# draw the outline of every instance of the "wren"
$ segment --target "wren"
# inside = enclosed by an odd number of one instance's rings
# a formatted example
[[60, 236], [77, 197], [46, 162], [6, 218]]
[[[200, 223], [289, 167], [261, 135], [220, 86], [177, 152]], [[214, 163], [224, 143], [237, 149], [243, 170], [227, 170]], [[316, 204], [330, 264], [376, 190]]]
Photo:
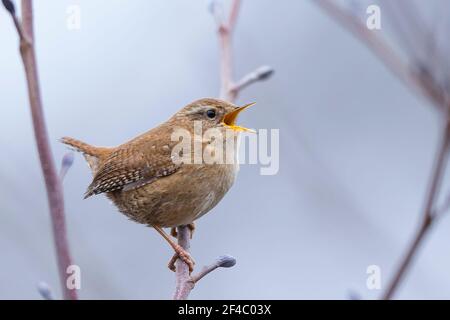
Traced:
[[[83, 154], [93, 174], [93, 179], [85, 194], [85, 198], [103, 193], [116, 205], [119, 211], [136, 222], [148, 225], [158, 231], [176, 252], [169, 264], [169, 269], [174, 270], [176, 258], [180, 258], [193, 270], [194, 262], [190, 254], [170, 238], [163, 228], [175, 228], [181, 225], [189, 225], [193, 232], [193, 222], [207, 213], [217, 205], [234, 183], [239, 167], [237, 159], [239, 132], [250, 130], [235, 124], [239, 112], [254, 104], [248, 104], [240, 107], [225, 101], [209, 98], [205, 98], [190, 103], [172, 116], [169, 120], [123, 144], [116, 147], [97, 147], [66, 136], [60, 140]], [[234, 161], [207, 163], [203, 161], [182, 162], [174, 161], [173, 149], [179, 144], [179, 140], [173, 141], [172, 134], [178, 128], [190, 133], [194, 140], [210, 153], [230, 153], [230, 150], [218, 150], [228, 145], [226, 139], [233, 139], [231, 157]], [[195, 135], [194, 125], [197, 120], [201, 123], [203, 130], [214, 129], [219, 130], [224, 143], [213, 143], [202, 135]], [[189, 148], [193, 159], [199, 155], [194, 154], [195, 148]]]

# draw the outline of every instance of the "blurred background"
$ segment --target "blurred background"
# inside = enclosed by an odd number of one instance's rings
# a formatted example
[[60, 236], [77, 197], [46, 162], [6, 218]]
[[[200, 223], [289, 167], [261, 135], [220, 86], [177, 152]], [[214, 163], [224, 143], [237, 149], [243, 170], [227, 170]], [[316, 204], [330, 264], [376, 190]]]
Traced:
[[[197, 222], [197, 230], [191, 245], [198, 266], [210, 263], [220, 254], [231, 254], [237, 258], [237, 266], [216, 271], [201, 281], [190, 296], [199, 299], [347, 299], [354, 294], [366, 299], [378, 298], [382, 291], [367, 289], [367, 266], [378, 265], [381, 269], [381, 286], [387, 284], [416, 228], [438, 139], [440, 115], [427, 100], [403, 85], [364, 45], [331, 19], [312, 1], [243, 0], [233, 43], [237, 78], [263, 64], [271, 65], [277, 72], [270, 80], [256, 84], [243, 91], [237, 102], [258, 102], [256, 107], [242, 116], [240, 122], [250, 127], [280, 130], [280, 171], [274, 176], [260, 176], [258, 165], [243, 165], [235, 186], [215, 209]], [[68, 149], [56, 141], [63, 136], [72, 136], [96, 145], [117, 145], [157, 125], [193, 99], [219, 95], [218, 41], [215, 22], [208, 10], [209, 1], [157, 0], [148, 1], [94, 0], [35, 1], [34, 8], [38, 63], [46, 118], [55, 159], [59, 162]], [[47, 281], [59, 298], [60, 292], [46, 196], [31, 125], [24, 74], [18, 50], [18, 39], [10, 18], [2, 7], [0, 11], [0, 241], [0, 299], [41, 299], [35, 287], [39, 281]], [[77, 154], [75, 161], [64, 182], [69, 240], [75, 262], [81, 267], [82, 287], [79, 293], [81, 299], [170, 299], [175, 286], [175, 278], [166, 265], [173, 252], [157, 233], [124, 217], [102, 195], [83, 200], [83, 194], [92, 177], [81, 155]], [[439, 50], [445, 58], [449, 56], [449, 2], [434, 1], [403, 1], [405, 7], [414, 2], [420, 13], [416, 21], [404, 21], [403, 34], [391, 26], [403, 16], [401, 10], [393, 17], [381, 2], [381, 30], [373, 31], [389, 40], [407, 64], [428, 62], [448, 85], [449, 65], [428, 56], [430, 34], [439, 40]], [[410, 299], [450, 299], [450, 221], [444, 218], [427, 239], [396, 297]], [[67, 7], [77, 5], [81, 10], [81, 29], [72, 31], [66, 27]], [[340, 1], [341, 5], [365, 21], [367, 5], [378, 1]], [[407, 36], [414, 47], [403, 45]]]

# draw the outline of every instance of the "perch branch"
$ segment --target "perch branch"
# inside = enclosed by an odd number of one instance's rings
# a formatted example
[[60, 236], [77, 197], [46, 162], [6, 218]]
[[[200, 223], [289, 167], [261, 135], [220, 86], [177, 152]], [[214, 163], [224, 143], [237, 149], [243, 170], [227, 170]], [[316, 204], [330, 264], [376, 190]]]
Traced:
[[[177, 259], [175, 264], [176, 268], [176, 288], [173, 300], [183, 300], [187, 299], [191, 291], [194, 287], [194, 283], [191, 278], [189, 272], [189, 266], [180, 259]], [[189, 252], [190, 248], [190, 229], [186, 226], [177, 226], [177, 232], [178, 244], [184, 249]]]
[[66, 285], [66, 270], [68, 266], [72, 264], [68, 245], [64, 211], [64, 201], [61, 181], [54, 164], [48, 137], [43, 110], [39, 85], [37, 64], [36, 60], [34, 43], [32, 0], [22, 0], [22, 22], [20, 23], [16, 15], [14, 5], [11, 0], [1, 0], [4, 6], [10, 14], [13, 20], [20, 39], [20, 51], [25, 71], [28, 89], [29, 100], [35, 137], [46, 188], [51, 218], [60, 279], [63, 295], [65, 299], [77, 299], [77, 291], [68, 289]]
[[[176, 288], [174, 296], [174, 300], [186, 300], [197, 282], [205, 276], [216, 269], [221, 267], [226, 268], [233, 267], [236, 263], [235, 258], [228, 255], [218, 257], [215, 262], [210, 265], [203, 268], [198, 274], [191, 276], [189, 274], [189, 266], [180, 259], [176, 260]], [[188, 251], [190, 247], [190, 229], [186, 226], [181, 226], [177, 228], [178, 244]]]
[[[234, 85], [232, 70], [232, 52], [231, 47], [232, 34], [236, 25], [241, 2], [240, 0], [233, 0], [229, 16], [226, 23], [223, 18], [221, 8], [215, 0], [211, 4], [211, 12], [217, 23], [220, 49], [220, 74], [221, 84], [220, 97], [233, 103], [240, 91], [251, 84], [268, 78], [273, 74], [273, 70], [269, 67], [265, 66], [261, 67], [244, 77]], [[211, 272], [221, 267], [228, 268], [234, 266], [237, 260], [230, 256], [221, 256], [212, 264], [203, 268], [197, 275], [190, 276], [188, 266], [182, 261], [179, 258], [176, 263], [176, 288], [174, 296], [174, 300], [182, 300], [187, 299], [191, 291], [199, 280]], [[190, 245], [190, 232], [188, 226], [181, 226], [177, 228], [178, 245], [189, 251]]]

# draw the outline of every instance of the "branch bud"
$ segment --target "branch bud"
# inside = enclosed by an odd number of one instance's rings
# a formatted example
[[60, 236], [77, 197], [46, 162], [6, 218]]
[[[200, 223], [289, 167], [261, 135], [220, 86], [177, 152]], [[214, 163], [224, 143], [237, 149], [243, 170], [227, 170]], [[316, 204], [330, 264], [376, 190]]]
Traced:
[[10, 0], [2, 0], [3, 5], [8, 12], [12, 15], [14, 16], [15, 14], [15, 8], [14, 3]]

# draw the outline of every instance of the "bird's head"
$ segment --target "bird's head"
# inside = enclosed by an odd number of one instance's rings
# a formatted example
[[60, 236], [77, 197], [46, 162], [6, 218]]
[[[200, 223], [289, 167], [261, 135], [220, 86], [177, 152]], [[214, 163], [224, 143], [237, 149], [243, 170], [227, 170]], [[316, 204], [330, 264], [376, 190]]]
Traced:
[[253, 130], [236, 125], [236, 121], [240, 112], [255, 104], [253, 103], [247, 104], [243, 106], [237, 106], [231, 103], [222, 100], [210, 98], [205, 98], [193, 102], [189, 104], [175, 114], [171, 120], [184, 126], [193, 126], [189, 129], [193, 130], [194, 121], [201, 121], [203, 130], [211, 128], [229, 129], [237, 132], [248, 131], [253, 132]]

